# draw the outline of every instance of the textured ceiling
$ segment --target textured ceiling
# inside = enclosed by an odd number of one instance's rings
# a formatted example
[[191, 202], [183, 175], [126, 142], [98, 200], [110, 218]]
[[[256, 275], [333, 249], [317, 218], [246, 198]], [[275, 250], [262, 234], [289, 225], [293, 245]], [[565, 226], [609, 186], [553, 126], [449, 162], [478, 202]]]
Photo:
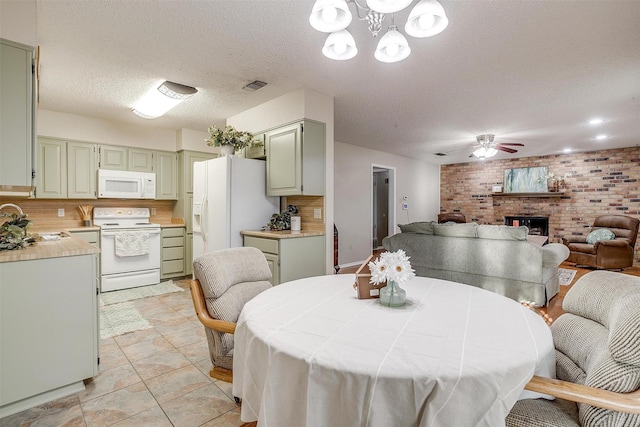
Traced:
[[[364, 23], [354, 19], [349, 28], [358, 43], [359, 54], [350, 61], [332, 61], [320, 54], [326, 35], [313, 30], [307, 22], [314, 0], [268, 1], [167, 1], [85, 1], [37, 1], [37, 33], [41, 51], [40, 74], [40, 108], [141, 125], [173, 129], [186, 128], [205, 131], [211, 123], [224, 124], [225, 118], [304, 86], [335, 97], [335, 140], [441, 164], [467, 162], [477, 134], [495, 133], [497, 142], [517, 142], [525, 144], [516, 154], [499, 153], [496, 158], [553, 154], [569, 147], [581, 151], [640, 145], [640, 1], [441, 1], [449, 19], [448, 29], [433, 38], [419, 39], [408, 37], [413, 55], [397, 64], [381, 64], [372, 57], [377, 41], [371, 37]], [[161, 118], [148, 121], [131, 114], [130, 108], [153, 83], [168, 80], [198, 87], [199, 93]], [[268, 86], [251, 94], [241, 88], [256, 79], [268, 82]], [[605, 123], [596, 129], [586, 123], [595, 116], [605, 118]], [[396, 23], [405, 23], [407, 11], [395, 15]], [[610, 136], [605, 142], [593, 139], [599, 132]], [[449, 153], [443, 157], [433, 155], [438, 152]]]

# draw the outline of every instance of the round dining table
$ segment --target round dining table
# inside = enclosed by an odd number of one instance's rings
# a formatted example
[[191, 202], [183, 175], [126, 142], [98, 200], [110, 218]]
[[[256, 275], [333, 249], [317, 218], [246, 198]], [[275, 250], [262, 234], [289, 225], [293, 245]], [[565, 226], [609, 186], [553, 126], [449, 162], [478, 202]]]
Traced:
[[343, 427], [368, 426], [391, 427], [428, 426], [457, 427], [502, 426], [509, 411], [519, 398], [538, 397], [523, 389], [533, 374], [555, 378], [555, 352], [549, 327], [539, 315], [516, 301], [476, 287], [432, 278], [416, 277], [402, 284], [407, 293], [407, 305], [397, 308], [382, 306], [378, 299], [357, 299], [353, 286], [355, 275], [345, 274], [314, 277], [284, 283], [261, 293], [245, 305], [238, 320], [234, 338], [233, 371], [233, 394], [242, 399], [241, 416], [242, 421], [258, 421], [259, 427]]

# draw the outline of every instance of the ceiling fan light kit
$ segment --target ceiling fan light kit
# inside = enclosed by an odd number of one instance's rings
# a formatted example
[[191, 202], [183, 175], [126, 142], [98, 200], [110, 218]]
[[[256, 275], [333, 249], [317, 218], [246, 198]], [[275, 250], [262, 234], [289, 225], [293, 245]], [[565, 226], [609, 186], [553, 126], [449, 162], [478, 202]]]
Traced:
[[494, 143], [495, 135], [491, 134], [485, 134], [476, 136], [477, 144], [478, 142], [477, 148], [470, 157], [474, 156], [482, 160], [495, 156], [500, 151], [511, 153], [518, 152], [514, 149], [506, 146], [525, 146], [520, 143]]
[[[392, 23], [378, 44], [374, 56], [377, 60], [387, 63], [399, 62], [405, 59], [410, 55], [411, 51], [406, 38], [398, 31], [398, 27], [393, 22], [394, 14], [408, 7], [415, 0], [316, 0], [309, 18], [311, 26], [318, 31], [331, 33], [327, 39], [322, 50], [323, 54], [330, 59], [343, 60], [354, 58], [358, 51], [353, 37], [346, 28], [350, 25], [353, 18], [348, 6], [349, 2], [354, 5], [357, 18], [362, 21], [367, 21], [368, 27], [373, 37], [377, 37], [378, 33], [381, 29], [386, 14], [392, 14]], [[435, 0], [420, 0], [411, 11], [404, 29], [411, 36], [420, 38], [433, 36], [443, 31], [449, 23], [442, 6]]]
[[161, 116], [185, 100], [189, 98], [197, 92], [196, 88], [169, 81], [165, 81], [159, 85], [154, 85], [135, 105], [131, 110], [135, 114], [144, 119], [153, 119]]

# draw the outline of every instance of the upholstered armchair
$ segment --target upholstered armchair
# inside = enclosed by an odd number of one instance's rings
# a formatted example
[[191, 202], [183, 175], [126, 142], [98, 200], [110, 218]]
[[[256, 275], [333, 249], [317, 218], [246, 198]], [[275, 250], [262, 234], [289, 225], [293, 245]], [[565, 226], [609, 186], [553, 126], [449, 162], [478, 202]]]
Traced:
[[204, 325], [213, 367], [210, 372], [211, 377], [232, 383], [233, 352], [234, 334], [237, 320], [245, 303], [261, 292], [271, 287], [270, 280], [272, 275], [264, 255], [259, 249], [251, 247], [241, 247], [220, 250], [204, 254], [193, 261], [194, 280], [190, 282], [191, 294], [198, 319]]
[[455, 212], [453, 213], [444, 213], [438, 214], [437, 219], [438, 223], [454, 222], [459, 223], [466, 223], [466, 218], [464, 214]]
[[[622, 269], [633, 265], [634, 251], [640, 220], [635, 218], [623, 215], [602, 215], [595, 218], [589, 237], [570, 237], [562, 239], [563, 243], [570, 249], [570, 254], [567, 261], [581, 265], [603, 269]], [[599, 232], [605, 237], [609, 234], [610, 240], [596, 240]]]
[[506, 419], [506, 427], [552, 427], [640, 426], [640, 278], [610, 271], [593, 271], [580, 278], [567, 293], [563, 301], [564, 313], [550, 326], [556, 350], [556, 379], [548, 379], [534, 376], [525, 389], [556, 397], [555, 401], [543, 398], [518, 400]]

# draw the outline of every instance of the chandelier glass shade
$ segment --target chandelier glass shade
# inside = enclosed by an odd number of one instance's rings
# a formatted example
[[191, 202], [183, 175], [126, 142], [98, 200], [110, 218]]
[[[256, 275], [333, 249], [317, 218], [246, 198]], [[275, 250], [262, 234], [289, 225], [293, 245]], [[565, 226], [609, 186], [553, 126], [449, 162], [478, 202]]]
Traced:
[[[357, 20], [366, 21], [371, 33], [375, 38], [381, 29], [386, 14], [392, 14], [392, 23], [378, 44], [374, 55], [379, 61], [388, 63], [401, 61], [409, 56], [411, 51], [407, 40], [393, 23], [394, 14], [410, 6], [416, 0], [316, 0], [309, 19], [311, 26], [318, 31], [331, 33], [328, 38], [322, 50], [324, 55], [331, 59], [338, 60], [352, 59], [358, 52], [354, 38], [346, 28], [352, 23], [353, 16], [349, 8], [349, 3], [354, 4]], [[410, 13], [404, 29], [408, 35], [419, 38], [433, 36], [443, 31], [449, 23], [444, 10], [437, 0], [419, 0]]]
[[346, 60], [355, 57], [358, 51], [353, 37], [348, 30], [344, 29], [340, 31], [331, 33], [327, 39], [322, 51], [325, 56], [331, 59], [338, 60]]

